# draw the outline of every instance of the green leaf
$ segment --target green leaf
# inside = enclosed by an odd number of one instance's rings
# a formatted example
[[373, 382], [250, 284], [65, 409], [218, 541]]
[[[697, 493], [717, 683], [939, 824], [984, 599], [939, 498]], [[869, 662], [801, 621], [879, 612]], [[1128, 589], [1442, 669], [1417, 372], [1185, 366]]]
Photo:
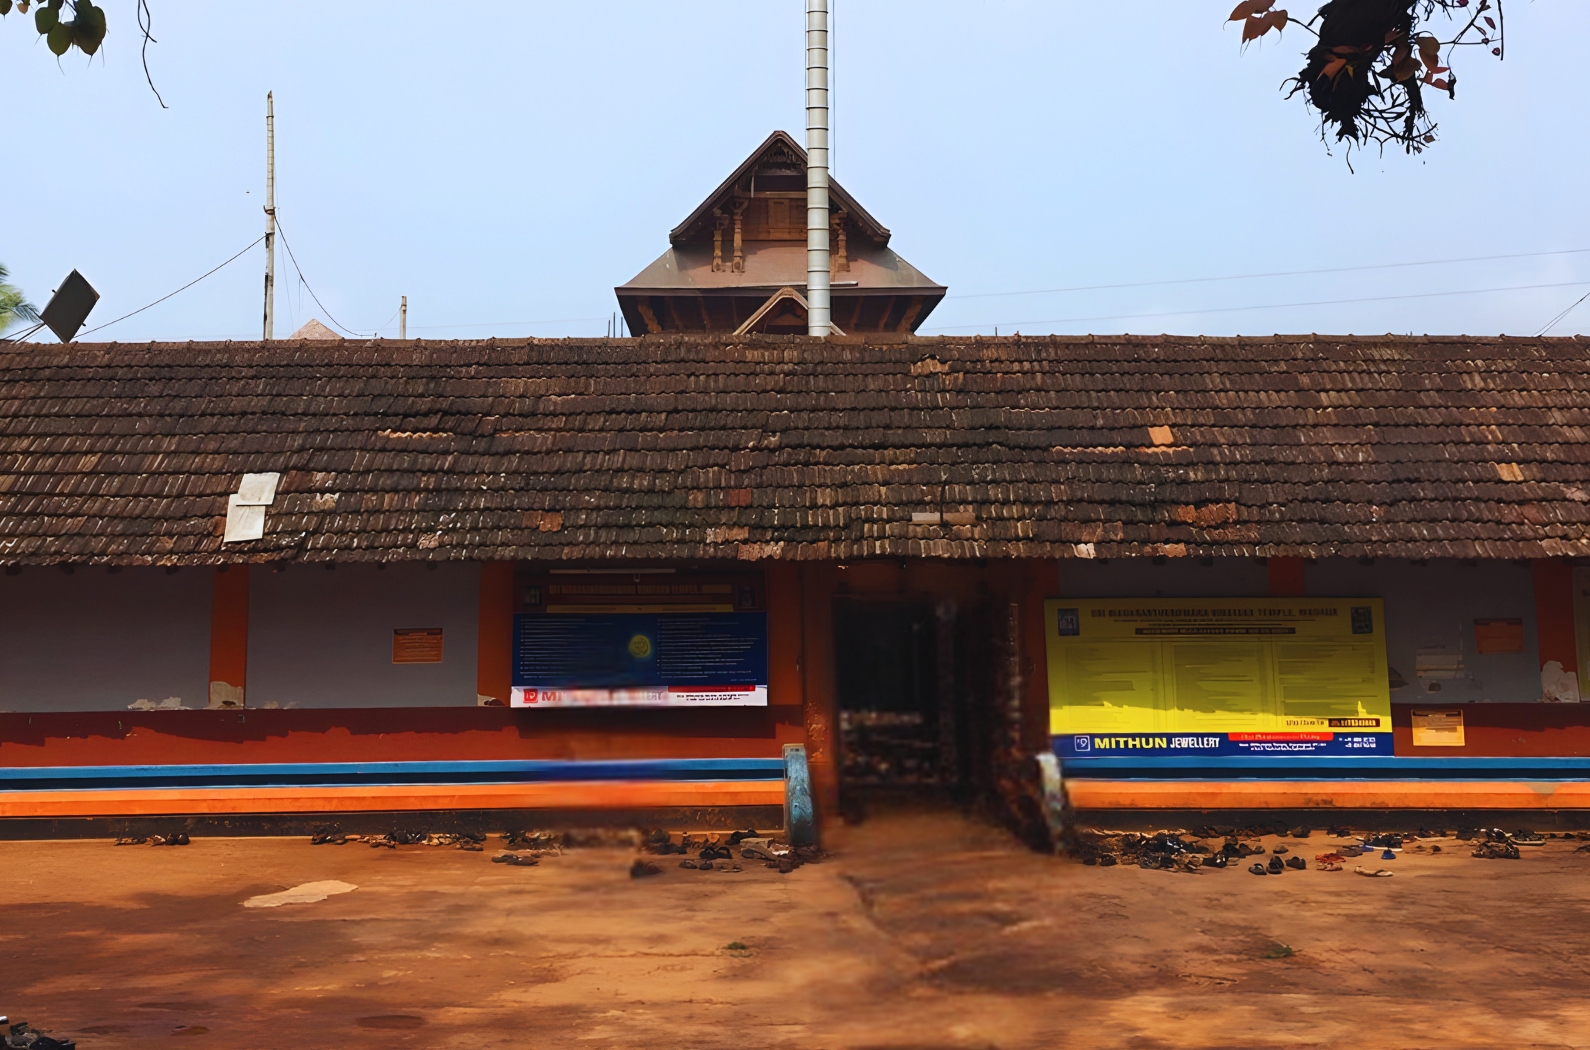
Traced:
[[47, 45], [53, 54], [60, 57], [71, 47], [73, 33], [70, 26], [58, 24], [50, 29], [47, 35]]
[[40, 6], [35, 13], [35, 24], [38, 34], [44, 35], [50, 32], [59, 22], [58, 11], [48, 6]]
[[77, 16], [73, 23], [75, 44], [86, 54], [91, 56], [97, 51], [107, 32], [106, 18], [103, 9], [92, 5], [86, 0], [80, 0]]
[[8, 15], [11, 10], [13, 5], [12, 0], [0, 0], [0, 16]]

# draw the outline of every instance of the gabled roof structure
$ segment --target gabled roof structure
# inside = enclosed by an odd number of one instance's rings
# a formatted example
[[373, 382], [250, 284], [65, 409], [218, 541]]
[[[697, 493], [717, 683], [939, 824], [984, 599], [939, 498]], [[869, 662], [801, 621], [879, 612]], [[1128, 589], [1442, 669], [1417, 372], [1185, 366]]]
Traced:
[[[668, 332], [733, 333], [785, 287], [804, 293], [806, 278], [806, 153], [789, 134], [776, 130], [669, 235], [670, 248], [635, 278], [615, 290], [631, 331], [638, 335]], [[889, 249], [890, 233], [836, 181], [830, 179], [832, 311], [834, 324], [846, 332], [915, 332], [947, 291]], [[799, 314], [780, 314], [781, 324], [765, 328], [766, 334], [805, 334], [804, 299]]]
[[[0, 353], [0, 564], [200, 565], [239, 561], [734, 559], [1213, 556], [1524, 558], [1590, 555], [1590, 344], [1584, 339], [1333, 337], [780, 338], [750, 336], [388, 343], [319, 340], [242, 343], [17, 345]], [[260, 540], [223, 544], [228, 498], [251, 471], [281, 474]]]

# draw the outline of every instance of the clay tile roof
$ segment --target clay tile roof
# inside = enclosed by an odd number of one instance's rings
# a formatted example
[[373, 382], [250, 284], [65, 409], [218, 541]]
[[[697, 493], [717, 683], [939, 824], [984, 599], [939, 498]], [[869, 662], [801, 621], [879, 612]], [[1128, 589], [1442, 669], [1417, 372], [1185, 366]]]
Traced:
[[[980, 557], [1311, 556], [1518, 558], [1590, 554], [1590, 340], [1290, 337], [1233, 340], [1170, 337], [814, 340], [756, 337], [418, 343], [26, 344], [0, 352], [0, 563], [206, 564], [237, 560]], [[245, 471], [282, 474], [261, 540], [222, 546], [220, 523]]]

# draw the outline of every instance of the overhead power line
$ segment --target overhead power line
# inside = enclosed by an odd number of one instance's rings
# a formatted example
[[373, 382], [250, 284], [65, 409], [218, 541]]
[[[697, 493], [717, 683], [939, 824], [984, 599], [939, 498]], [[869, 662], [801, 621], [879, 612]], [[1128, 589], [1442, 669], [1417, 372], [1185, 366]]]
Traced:
[[172, 292], [148, 304], [120, 317], [79, 334], [78, 339], [111, 326], [147, 310], [184, 291], [217, 272], [237, 259], [264, 240], [263, 235], [217, 266]]
[[1175, 279], [1004, 292], [977, 293], [947, 296], [945, 300], [1005, 297], [1150, 287], [1295, 276], [1313, 275], [1427, 266], [1587, 253], [1589, 248], [1419, 261], [1304, 270]]
[[357, 331], [338, 322], [320, 300], [307, 281], [286, 237], [284, 228], [278, 215], [276, 219], [276, 228], [282, 239], [300, 281], [309, 292], [312, 298], [325, 314], [332, 324], [351, 335], [362, 337], [377, 334], [372, 332], [365, 332]]
[[1590, 290], [1583, 294], [1572, 304], [1557, 315], [1536, 333], [1537, 337], [1543, 335], [1563, 319], [1588, 298], [1590, 298]]
[[[1565, 282], [1384, 296], [1213, 308], [1205, 308], [1108, 315], [1097, 315], [1012, 322], [998, 321], [997, 326], [1014, 328], [1024, 325], [1066, 324], [1107, 320], [1115, 320], [1238, 312], [1401, 300], [1436, 297], [1486, 294], [1500, 292], [1568, 287], [1582, 287], [1586, 282], [1582, 280]], [[988, 322], [976, 324], [938, 327], [926, 330], [937, 332], [993, 327], [997, 323]]]
[[601, 317], [585, 317], [581, 318], [530, 320], [418, 326], [410, 325], [410, 330], [433, 330], [484, 327], [496, 327], [540, 325], [589, 322], [608, 319]]

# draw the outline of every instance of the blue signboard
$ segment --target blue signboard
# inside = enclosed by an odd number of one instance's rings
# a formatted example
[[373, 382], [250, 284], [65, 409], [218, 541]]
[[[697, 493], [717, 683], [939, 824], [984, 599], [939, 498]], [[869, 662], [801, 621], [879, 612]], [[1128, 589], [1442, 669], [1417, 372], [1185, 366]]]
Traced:
[[767, 633], [765, 613], [702, 612], [698, 613], [528, 613], [515, 616], [512, 706], [714, 706], [765, 705], [767, 701]]

